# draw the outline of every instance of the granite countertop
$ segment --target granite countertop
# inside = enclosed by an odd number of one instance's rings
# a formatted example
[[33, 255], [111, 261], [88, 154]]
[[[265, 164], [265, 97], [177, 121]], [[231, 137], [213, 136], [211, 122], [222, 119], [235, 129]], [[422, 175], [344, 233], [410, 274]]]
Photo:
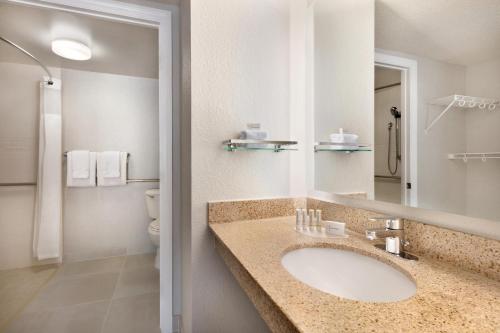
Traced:
[[[347, 239], [322, 239], [305, 236], [294, 231], [295, 217], [281, 217], [268, 219], [241, 221], [226, 223], [210, 223], [210, 227], [217, 239], [219, 251], [227, 264], [240, 283], [250, 280], [252, 283], [242, 286], [272, 330], [276, 332], [287, 331], [278, 325], [270, 325], [272, 313], [281, 315], [299, 332], [500, 332], [500, 282], [487, 278], [482, 275], [464, 270], [452, 265], [420, 257], [418, 261], [408, 261], [374, 248], [373, 244], [353, 232]], [[416, 294], [410, 298], [402, 301], [387, 303], [374, 303], [349, 300], [325, 293], [306, 285], [292, 277], [281, 265], [281, 259], [284, 253], [302, 247], [327, 247], [345, 249], [371, 256], [396, 268], [412, 278], [416, 282], [417, 288]], [[251, 295], [260, 295], [269, 299], [265, 308]], [[239, 278], [235, 272], [244, 272], [246, 279]]]

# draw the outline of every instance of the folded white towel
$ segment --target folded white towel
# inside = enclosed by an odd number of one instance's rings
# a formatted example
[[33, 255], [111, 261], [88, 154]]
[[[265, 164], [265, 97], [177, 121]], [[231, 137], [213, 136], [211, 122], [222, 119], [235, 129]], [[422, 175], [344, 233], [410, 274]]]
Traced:
[[245, 130], [240, 133], [240, 139], [247, 140], [264, 140], [266, 139], [268, 134], [267, 131], [262, 130], [258, 130], [248, 129], [249, 130]]
[[77, 150], [69, 152], [67, 157], [71, 162], [71, 174], [72, 178], [77, 179], [85, 179], [89, 178], [90, 174], [90, 152], [85, 150]]
[[120, 151], [105, 151], [100, 153], [99, 154], [98, 161], [100, 167], [99, 174], [101, 176], [104, 178], [119, 178], [121, 169], [120, 168]]
[[[97, 162], [97, 180], [98, 186], [121, 186], [127, 184], [127, 160], [128, 152], [119, 152], [119, 171], [117, 177], [107, 177], [105, 171], [109, 166], [107, 158], [110, 157], [105, 154], [109, 152], [98, 153]], [[117, 174], [115, 171], [115, 175]]]
[[[73, 153], [76, 151], [72, 151], [67, 153], [67, 174], [66, 187], [92, 187], [96, 186], [96, 152], [88, 152], [88, 177], [84, 178], [79, 178], [73, 177], [73, 172], [76, 168], [75, 169], [73, 165], [75, 161], [74, 157], [76, 156]], [[77, 162], [80, 163], [81, 161]]]

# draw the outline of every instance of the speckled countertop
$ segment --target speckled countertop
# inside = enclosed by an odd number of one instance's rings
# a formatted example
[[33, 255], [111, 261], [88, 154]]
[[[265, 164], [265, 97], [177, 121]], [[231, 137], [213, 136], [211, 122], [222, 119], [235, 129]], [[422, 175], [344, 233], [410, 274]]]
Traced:
[[[238, 281], [253, 281], [242, 286], [252, 300], [263, 317], [273, 331], [290, 331], [290, 329], [280, 329], [286, 325], [273, 323], [273, 314], [280, 314], [297, 332], [500, 332], [500, 282], [485, 277], [479, 274], [463, 270], [458, 267], [424, 258], [417, 261], [407, 261], [374, 248], [372, 244], [355, 234], [346, 239], [319, 239], [302, 235], [294, 231], [294, 217], [275, 218], [216, 224], [209, 224], [218, 242], [221, 254]], [[411, 277], [417, 283], [417, 293], [412, 297], [403, 301], [388, 303], [374, 303], [355, 301], [341, 298], [319, 291], [304, 284], [292, 277], [281, 265], [281, 259], [284, 253], [300, 247], [328, 247], [346, 249], [374, 257], [395, 267]], [[256, 295], [270, 299], [266, 302], [256, 302]], [[246, 279], [238, 275], [245, 274]]]

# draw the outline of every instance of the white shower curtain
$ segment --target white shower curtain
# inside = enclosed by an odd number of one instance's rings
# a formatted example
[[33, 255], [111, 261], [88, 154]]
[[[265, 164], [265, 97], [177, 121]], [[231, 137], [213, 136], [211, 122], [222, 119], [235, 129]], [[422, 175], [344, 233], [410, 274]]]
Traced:
[[39, 153], [37, 186], [34, 217], [34, 226], [33, 245], [34, 257], [39, 260], [55, 258], [61, 259], [62, 255], [62, 139], [61, 90], [61, 80], [53, 79], [54, 85], [46, 84], [48, 77], [40, 84], [40, 115], [39, 138]]

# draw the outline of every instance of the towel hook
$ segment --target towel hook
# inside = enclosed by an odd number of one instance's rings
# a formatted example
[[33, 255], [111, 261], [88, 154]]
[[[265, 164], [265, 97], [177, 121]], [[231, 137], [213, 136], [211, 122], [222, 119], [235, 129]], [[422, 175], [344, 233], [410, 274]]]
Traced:
[[464, 163], [467, 163], [468, 159], [467, 158], [467, 153], [462, 154], [464, 155], [463, 160]]
[[484, 153], [482, 156], [482, 162], [486, 162], [487, 159]]

